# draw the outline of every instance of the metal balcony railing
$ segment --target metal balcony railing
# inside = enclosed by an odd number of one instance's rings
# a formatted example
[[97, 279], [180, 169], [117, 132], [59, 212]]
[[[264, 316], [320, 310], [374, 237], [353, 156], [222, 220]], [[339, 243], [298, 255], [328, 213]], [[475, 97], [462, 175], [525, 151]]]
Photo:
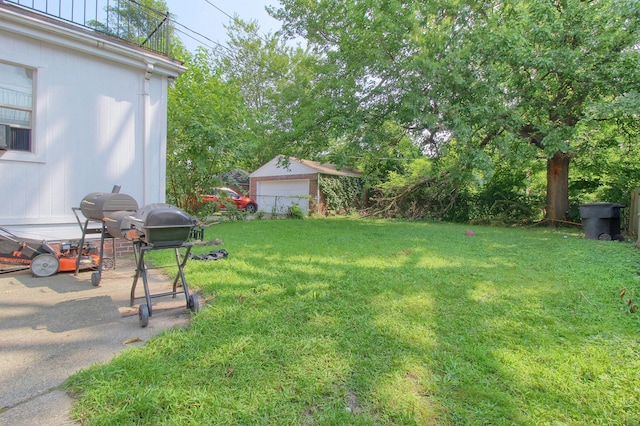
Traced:
[[170, 14], [160, 12], [145, 6], [133, 0], [0, 0], [12, 4], [72, 23], [118, 39], [127, 41], [150, 51], [169, 56], [170, 36]]

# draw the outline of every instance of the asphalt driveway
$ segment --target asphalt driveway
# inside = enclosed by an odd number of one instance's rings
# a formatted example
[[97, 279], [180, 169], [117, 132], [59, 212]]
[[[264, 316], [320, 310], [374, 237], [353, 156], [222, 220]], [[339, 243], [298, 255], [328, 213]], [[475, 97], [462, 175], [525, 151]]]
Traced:
[[[45, 278], [35, 278], [27, 271], [0, 274], [0, 425], [75, 425], [69, 414], [73, 400], [60, 386], [74, 372], [97, 363], [108, 361], [118, 353], [132, 347], [145, 344], [151, 337], [169, 328], [188, 325], [190, 318], [184, 294], [153, 299], [153, 314], [146, 329], [140, 327], [136, 307], [130, 307], [129, 299], [135, 268], [133, 259], [118, 259], [117, 268], [103, 271], [101, 284], [97, 287], [91, 284], [91, 272], [81, 272], [76, 276], [72, 273], [61, 273]], [[170, 290], [172, 279], [152, 270], [148, 273], [151, 293], [162, 293]], [[137, 296], [145, 295], [139, 279]]]

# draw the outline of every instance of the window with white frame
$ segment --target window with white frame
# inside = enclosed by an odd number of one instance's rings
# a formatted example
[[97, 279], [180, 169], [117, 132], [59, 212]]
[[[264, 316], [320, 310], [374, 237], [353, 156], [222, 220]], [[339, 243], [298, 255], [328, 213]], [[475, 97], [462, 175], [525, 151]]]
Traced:
[[32, 151], [33, 92], [33, 79], [34, 73], [33, 69], [0, 62], [0, 149], [5, 149], [23, 151]]

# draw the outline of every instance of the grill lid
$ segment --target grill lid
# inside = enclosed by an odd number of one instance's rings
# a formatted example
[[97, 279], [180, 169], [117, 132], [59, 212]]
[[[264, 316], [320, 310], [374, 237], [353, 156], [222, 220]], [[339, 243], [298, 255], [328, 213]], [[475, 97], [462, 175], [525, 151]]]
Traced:
[[188, 214], [182, 210], [172, 205], [160, 203], [154, 203], [146, 206], [140, 209], [136, 212], [125, 216], [121, 218], [120, 228], [122, 234], [126, 239], [134, 241], [139, 240], [145, 243], [159, 247], [178, 246], [184, 243], [188, 239], [191, 229], [195, 226], [197, 222], [196, 218]]
[[88, 194], [84, 197], [80, 205], [80, 209], [82, 213], [87, 219], [98, 220], [102, 221], [111, 213], [121, 211], [135, 212], [138, 208], [138, 203], [130, 196], [125, 194], [115, 193], [106, 193], [96, 192]]
[[177, 207], [172, 205], [161, 203], [155, 203], [144, 206], [133, 215], [137, 220], [141, 222], [143, 227], [148, 228], [190, 227], [193, 227], [196, 223], [196, 219]]

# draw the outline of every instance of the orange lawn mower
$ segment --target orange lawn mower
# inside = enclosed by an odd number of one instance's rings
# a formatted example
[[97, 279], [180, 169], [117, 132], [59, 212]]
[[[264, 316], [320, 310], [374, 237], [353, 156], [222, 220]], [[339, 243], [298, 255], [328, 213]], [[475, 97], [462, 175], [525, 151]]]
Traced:
[[4, 228], [0, 227], [0, 262], [14, 267], [6, 272], [29, 268], [34, 277], [48, 277], [60, 272], [68, 272], [75, 271], [78, 264], [80, 269], [92, 269], [99, 266], [100, 257], [95, 253], [96, 249], [89, 243], [85, 243], [81, 250], [78, 242], [69, 241], [54, 243], [19, 237], [10, 232]]

